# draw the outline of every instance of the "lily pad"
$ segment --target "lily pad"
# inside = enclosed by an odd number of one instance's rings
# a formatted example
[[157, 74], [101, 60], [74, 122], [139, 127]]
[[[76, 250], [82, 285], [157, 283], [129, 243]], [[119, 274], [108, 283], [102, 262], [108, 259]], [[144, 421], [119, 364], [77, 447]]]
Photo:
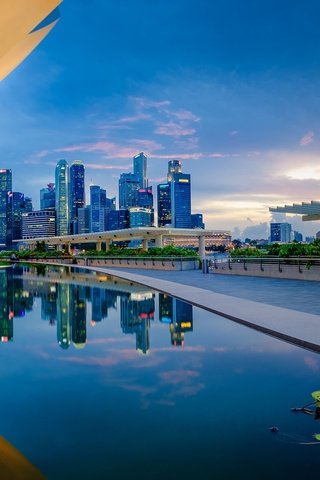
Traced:
[[311, 394], [313, 398], [317, 401], [320, 401], [320, 389], [319, 391], [315, 391]]

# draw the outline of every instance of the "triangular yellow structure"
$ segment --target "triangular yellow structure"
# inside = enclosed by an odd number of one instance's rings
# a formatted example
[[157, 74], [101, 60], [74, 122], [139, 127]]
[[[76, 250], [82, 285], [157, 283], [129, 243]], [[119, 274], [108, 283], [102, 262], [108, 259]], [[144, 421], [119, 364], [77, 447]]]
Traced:
[[57, 20], [35, 32], [32, 31], [61, 4], [63, 0], [1, 0], [0, 5], [0, 81], [27, 57], [29, 54], [34, 49], [56, 24]]
[[20, 452], [2, 437], [0, 435], [0, 480], [45, 480], [45, 478], [38, 469], [31, 464]]

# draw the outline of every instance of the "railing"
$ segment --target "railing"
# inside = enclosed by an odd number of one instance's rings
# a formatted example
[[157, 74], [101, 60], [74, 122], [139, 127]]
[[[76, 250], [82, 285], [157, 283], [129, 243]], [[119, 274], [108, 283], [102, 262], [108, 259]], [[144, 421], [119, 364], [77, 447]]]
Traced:
[[129, 268], [147, 268], [181, 270], [199, 269], [199, 259], [195, 257], [177, 256], [164, 257], [156, 256], [86, 256], [79, 256], [75, 257], [59, 257], [31, 259], [25, 260], [27, 262], [31, 262], [57, 264], [61, 263], [69, 265], [76, 264], [80, 266], [103, 266]]
[[296, 267], [301, 274], [305, 270], [309, 270], [313, 267], [320, 267], [320, 257], [290, 257], [286, 258], [272, 257], [227, 257], [227, 258], [216, 260], [218, 259], [209, 260], [208, 268], [210, 272], [216, 270], [223, 268], [226, 268], [230, 270], [242, 268], [243, 270], [247, 271], [249, 266], [259, 266], [260, 271], [263, 272], [268, 266], [272, 267], [276, 266], [280, 274], [285, 266]]

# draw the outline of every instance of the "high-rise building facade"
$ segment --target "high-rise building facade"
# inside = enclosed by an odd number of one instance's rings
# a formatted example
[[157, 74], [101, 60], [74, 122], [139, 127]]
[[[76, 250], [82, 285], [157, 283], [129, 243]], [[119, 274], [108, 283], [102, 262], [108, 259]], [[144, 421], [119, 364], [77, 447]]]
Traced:
[[147, 156], [142, 152], [133, 157], [133, 161], [134, 173], [136, 176], [139, 182], [140, 186], [140, 188], [146, 188], [148, 183], [147, 178]]
[[101, 232], [105, 231], [106, 204], [106, 191], [99, 186], [95, 185], [91, 185], [90, 188], [90, 232], [94, 233], [95, 232]]
[[57, 236], [61, 236], [68, 235], [69, 231], [69, 168], [66, 160], [60, 160], [56, 167], [55, 174], [56, 196], [55, 202], [56, 204], [56, 232]]
[[191, 178], [189, 174], [177, 173], [172, 173], [171, 190], [171, 207], [172, 223], [172, 227], [177, 228], [191, 228]]
[[130, 224], [130, 228], [144, 227], [148, 227], [153, 226], [153, 219], [152, 210], [149, 208], [137, 207], [133, 207], [129, 209]]
[[12, 171], [9, 169], [1, 169], [0, 172], [0, 248], [4, 248], [10, 245], [10, 238], [12, 226], [12, 218], [10, 210], [9, 195], [12, 191]]
[[138, 191], [140, 188], [140, 182], [138, 178], [135, 174], [129, 173], [124, 173], [120, 175], [119, 184], [119, 209], [127, 209], [131, 207], [136, 207], [138, 203]]
[[12, 240], [18, 240], [22, 238], [22, 215], [25, 211], [25, 198], [23, 193], [17, 192], [11, 192], [9, 195], [10, 213], [12, 216]]
[[171, 225], [172, 218], [171, 213], [171, 186], [170, 182], [165, 184], [159, 184], [157, 187], [157, 195], [158, 217], [158, 226], [163, 227]]
[[191, 214], [191, 220], [192, 228], [195, 229], [205, 229], [205, 225], [203, 221], [203, 214], [197, 213], [195, 214]]
[[270, 226], [270, 239], [271, 243], [275, 242], [286, 243], [290, 242], [292, 239], [292, 225], [288, 223], [284, 222], [280, 223], [271, 223]]
[[70, 233], [74, 234], [78, 233], [78, 212], [79, 208], [83, 208], [85, 205], [85, 170], [83, 162], [79, 161], [74, 161], [70, 168], [69, 200], [70, 216]]
[[108, 230], [120, 230], [129, 228], [130, 225], [129, 210], [125, 209], [121, 209], [117, 210], [113, 210], [109, 212], [108, 221]]
[[55, 198], [55, 186], [53, 183], [49, 183], [46, 188], [41, 189], [40, 192], [40, 210], [55, 210], [56, 205]]
[[170, 182], [171, 182], [173, 178], [173, 174], [181, 173], [182, 171], [182, 166], [180, 161], [178, 160], [172, 160], [168, 162], [168, 166], [167, 181]]
[[89, 205], [85, 207], [81, 208], [78, 209], [78, 234], [80, 234], [89, 233], [90, 229], [90, 213], [91, 209]]
[[35, 211], [24, 213], [22, 213], [21, 230], [22, 236], [19, 238], [26, 239], [38, 238], [47, 237], [51, 237], [55, 236], [56, 226], [56, 218], [54, 210], [42, 210], [40, 211]]

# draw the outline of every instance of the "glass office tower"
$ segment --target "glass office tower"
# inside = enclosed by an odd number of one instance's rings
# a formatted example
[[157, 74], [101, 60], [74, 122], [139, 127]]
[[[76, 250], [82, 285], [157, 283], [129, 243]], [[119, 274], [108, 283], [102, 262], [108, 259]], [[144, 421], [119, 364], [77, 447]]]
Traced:
[[70, 213], [70, 233], [74, 234], [78, 233], [78, 214], [79, 208], [83, 208], [85, 205], [85, 168], [83, 162], [79, 161], [74, 161], [70, 168], [70, 176], [69, 193], [70, 201], [69, 205]]
[[106, 204], [106, 191], [99, 186], [91, 185], [90, 188], [90, 232], [101, 232], [105, 231]]
[[4, 248], [10, 244], [10, 234], [12, 227], [12, 219], [10, 213], [9, 195], [12, 191], [12, 171], [9, 169], [1, 169], [0, 172], [0, 248]]
[[171, 205], [172, 223], [172, 227], [177, 228], [191, 228], [191, 178], [189, 174], [177, 173], [172, 173], [171, 190]]
[[133, 161], [134, 173], [138, 179], [140, 186], [140, 188], [146, 188], [147, 186], [147, 156], [142, 152], [141, 152], [133, 158]]
[[127, 209], [131, 207], [136, 207], [138, 204], [138, 191], [140, 188], [140, 183], [139, 179], [136, 174], [128, 173], [124, 173], [120, 175], [119, 184], [119, 209]]
[[61, 160], [57, 163], [55, 174], [56, 196], [56, 232], [57, 236], [68, 235], [69, 231], [69, 168], [66, 160]]

